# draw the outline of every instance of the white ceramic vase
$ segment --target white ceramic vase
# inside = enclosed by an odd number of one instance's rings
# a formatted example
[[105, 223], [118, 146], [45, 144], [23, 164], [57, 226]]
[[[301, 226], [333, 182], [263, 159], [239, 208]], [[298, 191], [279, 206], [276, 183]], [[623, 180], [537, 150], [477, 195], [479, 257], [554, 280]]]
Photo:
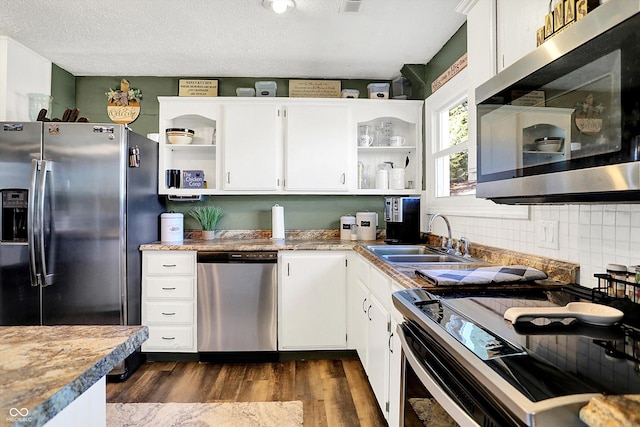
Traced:
[[215, 239], [216, 234], [216, 230], [202, 230], [202, 239], [205, 240], [211, 240]]

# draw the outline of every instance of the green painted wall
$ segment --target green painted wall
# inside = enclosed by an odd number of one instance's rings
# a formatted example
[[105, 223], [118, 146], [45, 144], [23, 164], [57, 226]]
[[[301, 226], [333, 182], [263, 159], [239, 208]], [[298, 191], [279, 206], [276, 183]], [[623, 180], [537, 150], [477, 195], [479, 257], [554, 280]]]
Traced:
[[51, 94], [53, 99], [52, 106], [52, 111], [47, 114], [47, 118], [61, 118], [65, 110], [76, 108], [76, 79], [72, 74], [54, 64], [52, 67], [52, 75]]
[[[349, 196], [249, 195], [245, 196], [209, 196], [202, 202], [193, 203], [167, 202], [168, 210], [187, 214], [191, 208], [201, 203], [219, 206], [226, 212], [219, 229], [229, 230], [244, 229], [260, 229], [267, 230], [271, 228], [271, 207], [276, 203], [285, 207], [285, 228], [289, 230], [298, 229], [338, 229], [340, 216], [361, 211], [377, 212], [380, 219], [379, 227], [384, 228], [382, 196]], [[78, 108], [81, 116], [87, 117], [92, 122], [110, 122], [106, 112], [106, 91], [119, 87], [120, 78], [126, 78], [133, 87], [141, 89], [143, 94], [140, 117], [129, 126], [135, 131], [143, 135], [158, 132], [158, 96], [175, 96], [178, 92], [178, 77], [120, 76], [107, 77], [81, 76], [75, 77], [54, 65], [52, 84], [52, 94], [54, 98], [53, 117], [61, 117], [65, 108]], [[424, 99], [431, 94], [430, 85], [445, 70], [466, 52], [466, 24], [464, 24], [433, 59], [426, 65], [404, 65], [402, 72], [413, 83], [412, 99]], [[255, 82], [261, 80], [272, 80], [277, 82], [277, 96], [287, 96], [289, 79], [274, 78], [216, 78], [219, 82], [219, 96], [235, 96], [236, 87], [254, 87]], [[362, 98], [367, 96], [367, 84], [375, 80], [342, 80], [342, 88], [358, 89]], [[185, 229], [199, 229], [194, 220], [185, 214]], [[186, 78], [206, 78], [202, 77], [181, 77]]]
[[[129, 126], [136, 132], [144, 135], [158, 132], [158, 96], [176, 96], [178, 92], [179, 78], [193, 78], [191, 77], [156, 77], [134, 76], [100, 77], [89, 76], [85, 77], [76, 77], [76, 108], [80, 109], [80, 115], [89, 118], [91, 122], [110, 122], [106, 112], [107, 100], [105, 93], [112, 89], [119, 88], [121, 78], [127, 79], [132, 87], [139, 88], [143, 95], [140, 116]], [[254, 87], [256, 81], [268, 80], [277, 82], [277, 96], [288, 96], [288, 79], [268, 78], [218, 78], [218, 96], [236, 96], [236, 87]], [[366, 96], [367, 92], [366, 86], [373, 80], [342, 80], [342, 88], [357, 89]], [[204, 77], [192, 77], [195, 79]]]
[[402, 74], [408, 78], [412, 85], [414, 99], [427, 99], [431, 94], [431, 84], [457, 60], [467, 52], [467, 25], [466, 21], [435, 56], [426, 64], [405, 64], [402, 70]]
[[[261, 196], [210, 196], [202, 203], [221, 207], [226, 212], [218, 227], [223, 230], [239, 230], [250, 229], [271, 230], [271, 207], [276, 204], [284, 207], [285, 217], [285, 230], [294, 230], [339, 229], [339, 216], [351, 214], [361, 211], [378, 212], [380, 228], [384, 228], [383, 213], [383, 198], [379, 196], [317, 196], [295, 195], [281, 195]], [[198, 223], [188, 215], [188, 211], [198, 204], [174, 202], [169, 204], [170, 210], [185, 214], [185, 229], [200, 229]]]

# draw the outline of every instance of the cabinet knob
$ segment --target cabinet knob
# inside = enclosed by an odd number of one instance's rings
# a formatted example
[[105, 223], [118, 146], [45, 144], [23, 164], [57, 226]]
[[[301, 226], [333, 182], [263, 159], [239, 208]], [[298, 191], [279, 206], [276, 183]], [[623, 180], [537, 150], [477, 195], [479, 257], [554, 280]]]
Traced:
[[230, 184], [230, 172], [227, 172], [227, 183]]

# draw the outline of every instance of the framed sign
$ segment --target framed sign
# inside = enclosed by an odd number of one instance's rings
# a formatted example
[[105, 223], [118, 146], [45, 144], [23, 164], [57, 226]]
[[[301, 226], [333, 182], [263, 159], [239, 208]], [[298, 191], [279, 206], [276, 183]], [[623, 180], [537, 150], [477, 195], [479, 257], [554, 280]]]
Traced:
[[181, 79], [179, 82], [179, 96], [196, 96], [213, 97], [218, 96], [218, 80], [201, 80]]
[[322, 98], [339, 98], [341, 94], [341, 80], [289, 80], [289, 97]]

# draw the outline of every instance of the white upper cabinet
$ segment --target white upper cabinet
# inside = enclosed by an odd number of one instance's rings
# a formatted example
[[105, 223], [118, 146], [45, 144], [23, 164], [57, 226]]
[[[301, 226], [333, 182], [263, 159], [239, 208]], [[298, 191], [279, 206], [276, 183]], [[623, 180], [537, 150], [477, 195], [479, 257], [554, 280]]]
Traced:
[[343, 105], [319, 105], [309, 104], [292, 104], [286, 105], [285, 161], [285, 189], [297, 191], [347, 191], [350, 159], [349, 150], [349, 109]]
[[241, 190], [274, 191], [280, 189], [281, 175], [281, 119], [282, 109], [277, 104], [229, 104], [224, 106], [224, 135], [223, 160], [224, 170], [222, 180], [222, 189], [227, 190]]
[[[503, 0], [497, 0], [497, 20], [496, 24], [497, 32], [497, 41], [496, 45], [497, 51], [497, 71], [499, 72], [515, 62], [522, 57], [536, 48], [536, 31], [544, 25], [544, 18], [549, 12], [549, 0], [529, 0], [525, 1]], [[558, 2], [554, 0], [553, 4]]]
[[[159, 97], [159, 194], [174, 196], [191, 196], [225, 194], [418, 194], [422, 186], [422, 101], [353, 99], [333, 99], [213, 97]], [[362, 124], [374, 128], [382, 123], [388, 125], [389, 137], [400, 138], [402, 142], [396, 145], [377, 143], [371, 146], [358, 146], [358, 129]], [[404, 181], [396, 188], [376, 188], [373, 183], [376, 166], [385, 163], [404, 169]], [[177, 170], [182, 174], [187, 170], [201, 171], [207, 186], [187, 188], [185, 181], [178, 187], [170, 187], [166, 178], [167, 170]], [[165, 135], [167, 128], [189, 128], [195, 131], [193, 142], [183, 145], [170, 144]]]
[[[364, 194], [397, 194], [402, 195], [419, 194], [422, 188], [422, 123], [423, 101], [394, 100], [387, 102], [372, 100], [354, 104], [352, 110], [352, 142], [357, 148], [355, 187], [354, 192]], [[382, 186], [375, 180], [377, 168], [385, 167], [390, 168], [392, 164], [394, 169], [402, 169], [399, 186], [393, 181], [390, 174], [387, 186]], [[362, 138], [364, 132], [369, 132], [369, 138]]]
[[[218, 153], [218, 148], [217, 134], [221, 125], [222, 113], [221, 105], [209, 102], [207, 98], [187, 97], [159, 97], [159, 144], [158, 193], [163, 195], [184, 196], [198, 194], [213, 194], [216, 190], [218, 181], [220, 157]], [[167, 170], [179, 170], [181, 175], [186, 170], [202, 171], [207, 188], [187, 188], [181, 176], [179, 187], [170, 187], [167, 178]], [[171, 128], [187, 128], [195, 131], [194, 138], [190, 144], [171, 144], [166, 138], [166, 130]]]

